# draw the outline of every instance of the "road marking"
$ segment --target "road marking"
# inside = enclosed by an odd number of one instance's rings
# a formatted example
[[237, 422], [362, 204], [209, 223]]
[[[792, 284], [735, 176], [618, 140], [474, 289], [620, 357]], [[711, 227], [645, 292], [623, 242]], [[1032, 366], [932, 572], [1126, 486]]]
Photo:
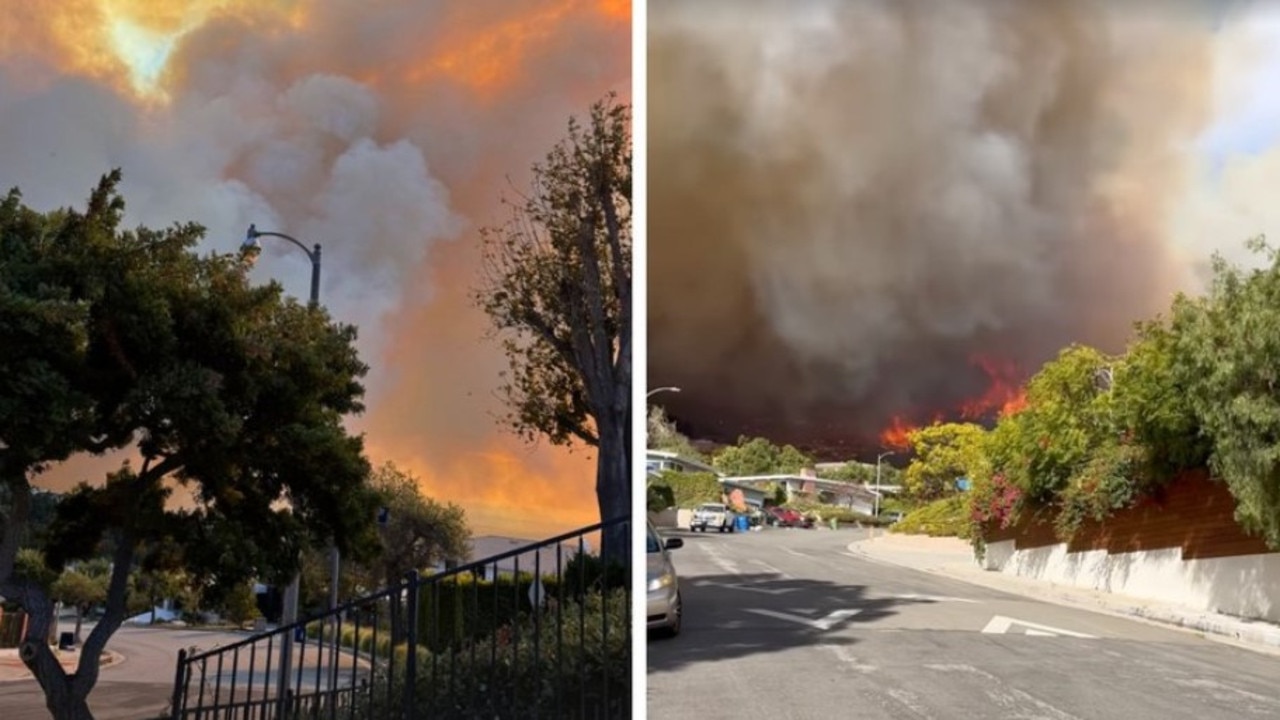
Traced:
[[794, 622], [812, 627], [819, 630], [828, 630], [838, 622], [861, 612], [857, 609], [845, 609], [833, 611], [823, 618], [815, 620], [797, 615], [764, 609], [746, 609], [749, 612]]
[[791, 575], [788, 574], [776, 567], [762, 560], [753, 559], [751, 562], [766, 569], [767, 570], [785, 579], [793, 579]]
[[992, 634], [1005, 634], [1015, 624], [1028, 627], [1026, 635], [1047, 636], [1053, 636], [1064, 635], [1079, 638], [1096, 639], [1096, 636], [1003, 616], [995, 615], [983, 629], [981, 633]]
[[804, 553], [800, 552], [788, 547], [784, 547], [783, 550], [793, 555], [800, 557], [808, 557], [808, 555]]
[[974, 604], [979, 604], [981, 601], [967, 598], [948, 596], [925, 595], [923, 594], [909, 593], [889, 596], [887, 599], [912, 600], [930, 602], [960, 602]]
[[711, 562], [727, 573], [733, 575], [740, 574], [737, 564], [722, 556], [717, 548], [705, 543], [699, 543], [698, 546], [708, 555]]
[[757, 592], [772, 595], [780, 595], [798, 590], [798, 588], [768, 588], [752, 587], [751, 585], [740, 583], [719, 583], [707, 580], [700, 580], [693, 583], [694, 586], [702, 587], [709, 586], [715, 586], [733, 589]]

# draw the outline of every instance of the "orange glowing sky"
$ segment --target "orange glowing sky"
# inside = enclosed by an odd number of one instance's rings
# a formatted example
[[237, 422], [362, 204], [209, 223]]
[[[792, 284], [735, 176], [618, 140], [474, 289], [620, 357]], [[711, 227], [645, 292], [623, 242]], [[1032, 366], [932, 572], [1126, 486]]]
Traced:
[[[581, 115], [609, 90], [630, 101], [630, 3], [626, 0], [484, 0], [479, 2], [399, 0], [363, 5], [340, 0], [270, 1], [35, 0], [9, 7], [0, 35], [0, 186], [20, 186], [28, 203], [43, 208], [80, 204], [100, 174], [120, 165], [131, 222], [158, 226], [191, 219], [210, 228], [203, 250], [233, 250], [250, 222], [324, 245], [322, 301], [338, 319], [359, 325], [361, 350], [369, 365], [367, 412], [353, 426], [366, 434], [371, 461], [392, 460], [420, 476], [427, 494], [465, 506], [474, 531], [531, 537], [595, 522], [594, 465], [588, 452], [526, 445], [495, 425], [500, 408], [494, 393], [505, 358], [484, 336], [487, 322], [466, 299], [476, 278], [478, 228], [504, 220], [499, 200], [527, 181], [527, 169], [562, 136], [570, 115]], [[254, 271], [256, 280], [279, 279], [290, 293], [303, 296], [308, 278], [305, 260], [281, 245], [266, 250]], [[101, 473], [107, 462], [80, 458], [50, 473], [46, 482], [57, 486]]]

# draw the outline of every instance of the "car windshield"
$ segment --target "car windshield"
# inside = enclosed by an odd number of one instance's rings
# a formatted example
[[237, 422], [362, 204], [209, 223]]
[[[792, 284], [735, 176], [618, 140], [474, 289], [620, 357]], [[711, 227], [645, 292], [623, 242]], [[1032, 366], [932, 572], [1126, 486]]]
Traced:
[[705, 504], [700, 507], [701, 510], [711, 512], [718, 512], [724, 510], [724, 506], [719, 504]]
[[661, 551], [661, 541], [655, 530], [650, 526], [647, 538], [647, 553], [657, 553]]

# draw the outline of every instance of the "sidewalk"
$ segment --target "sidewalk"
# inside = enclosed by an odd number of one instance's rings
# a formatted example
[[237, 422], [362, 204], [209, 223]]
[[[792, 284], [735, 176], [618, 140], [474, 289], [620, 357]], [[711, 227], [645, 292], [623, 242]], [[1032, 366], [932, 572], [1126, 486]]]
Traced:
[[[32, 675], [20, 659], [16, 648], [0, 649], [0, 682], [24, 680], [33, 679]], [[79, 651], [60, 651], [55, 649], [54, 652], [63, 668], [68, 672], [74, 671], [79, 662], [80, 656]], [[106, 651], [102, 657], [100, 667], [105, 668], [122, 662], [125, 658], [117, 653]]]
[[966, 540], [886, 533], [851, 543], [848, 550], [873, 561], [885, 562], [944, 576], [1002, 591], [1060, 604], [1158, 623], [1244, 643], [1253, 649], [1280, 654], [1280, 625], [1206, 612], [1140, 598], [1069, 586], [982, 569], [973, 557], [972, 548]]

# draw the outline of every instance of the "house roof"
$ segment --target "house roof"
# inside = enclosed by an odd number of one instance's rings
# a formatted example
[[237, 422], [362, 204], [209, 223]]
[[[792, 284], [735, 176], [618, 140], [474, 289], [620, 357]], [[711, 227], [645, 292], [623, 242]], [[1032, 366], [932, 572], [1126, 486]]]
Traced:
[[666, 460], [678, 463], [701, 472], [709, 472], [719, 475], [723, 474], [711, 466], [701, 462], [682, 457], [677, 452], [652, 449], [646, 449], [646, 460], [654, 459], [661, 460]]
[[[556, 546], [547, 546], [540, 548], [537, 552], [529, 551], [496, 562], [500, 570], [510, 570], [514, 568], [518, 558], [520, 571], [533, 571], [536, 567], [544, 573], [557, 571], [557, 560], [562, 568], [579, 552], [578, 543], [561, 543], [558, 554]], [[523, 547], [536, 544], [541, 541], [528, 539], [503, 536], [489, 535], [471, 538], [471, 551], [466, 562], [476, 562], [519, 549]], [[592, 548], [585, 542], [582, 549], [589, 554]]]

